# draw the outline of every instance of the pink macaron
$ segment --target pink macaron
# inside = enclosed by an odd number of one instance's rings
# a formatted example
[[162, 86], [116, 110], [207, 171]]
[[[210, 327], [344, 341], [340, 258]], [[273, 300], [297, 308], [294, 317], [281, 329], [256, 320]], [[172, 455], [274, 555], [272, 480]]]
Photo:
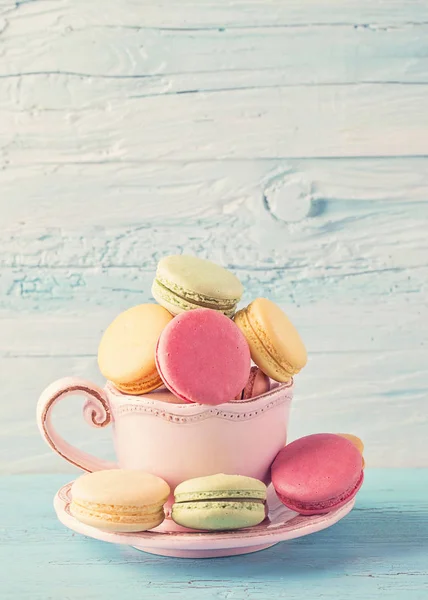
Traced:
[[234, 322], [220, 312], [202, 308], [188, 311], [176, 316], [162, 331], [156, 348], [156, 363], [158, 371], [167, 388], [182, 400], [201, 404], [216, 405], [230, 401], [245, 387], [249, 376], [251, 363], [249, 346], [244, 336]]
[[249, 399], [263, 394], [270, 390], [270, 380], [268, 376], [257, 366], [251, 367], [249, 378], [243, 390], [235, 398], [236, 401]]
[[326, 513], [345, 504], [356, 495], [363, 482], [362, 456], [356, 447], [347, 439], [334, 434], [322, 433], [307, 436], [294, 441], [280, 451], [272, 465], [271, 472], [272, 483], [279, 498], [284, 505], [300, 514], [307, 515]]

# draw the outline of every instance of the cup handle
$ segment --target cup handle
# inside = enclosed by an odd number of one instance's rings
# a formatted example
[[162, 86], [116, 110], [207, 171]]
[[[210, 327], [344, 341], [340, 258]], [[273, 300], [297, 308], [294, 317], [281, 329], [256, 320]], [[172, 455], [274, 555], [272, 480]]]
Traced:
[[53, 450], [63, 458], [72, 464], [85, 471], [90, 472], [118, 467], [116, 463], [100, 459], [76, 448], [68, 443], [60, 436], [52, 425], [51, 416], [53, 407], [59, 402], [70, 395], [82, 395], [87, 398], [83, 410], [84, 419], [92, 426], [98, 428], [107, 426], [111, 421], [111, 412], [105, 392], [100, 388], [85, 380], [72, 377], [68, 377], [56, 381], [47, 387], [42, 393], [38, 401], [37, 410], [37, 422], [41, 435]]

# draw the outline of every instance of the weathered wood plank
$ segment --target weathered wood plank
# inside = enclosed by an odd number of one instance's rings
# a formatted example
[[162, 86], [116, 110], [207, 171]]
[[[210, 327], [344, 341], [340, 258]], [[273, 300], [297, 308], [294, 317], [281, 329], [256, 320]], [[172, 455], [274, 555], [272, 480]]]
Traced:
[[0, 108], [0, 121], [8, 124], [2, 140], [3, 160], [11, 165], [24, 162], [58, 162], [58, 155], [63, 161], [148, 160], [186, 160], [363, 156], [424, 156], [428, 154], [427, 123], [428, 84], [414, 86], [365, 84], [355, 86], [299, 87], [268, 89], [244, 89], [182, 95], [128, 97], [127, 101], [110, 95], [98, 106], [94, 96], [88, 107], [78, 108], [64, 96], [61, 108], [53, 97], [47, 96], [42, 110], [11, 111]]
[[166, 0], [154, 3], [149, 0], [123, 0], [119, 6], [115, 0], [103, 0], [103, 10], [95, 3], [89, 3], [85, 0], [34, 0], [15, 2], [15, 0], [0, 0], [0, 7], [4, 16], [24, 18], [43, 16], [47, 13], [52, 15], [54, 19], [60, 19], [68, 26], [77, 27], [88, 24], [109, 24], [114, 26], [187, 29], [252, 26], [318, 24], [346, 23], [364, 26], [377, 25], [383, 26], [428, 21], [428, 8], [424, 0], [392, 0], [388, 2], [373, 2], [369, 0], [349, 0], [345, 3], [334, 0], [307, 0], [303, 3], [298, 0], [236, 0], [232, 3], [226, 0], [197, 2], [199, 0]]
[[[12, 19], [2, 36], [3, 55], [8, 59], [0, 62], [0, 105], [11, 107], [30, 108], [36, 103], [41, 110], [47, 103], [60, 105], [65, 99], [79, 107], [90, 102], [98, 103], [109, 94], [124, 98], [128, 95], [154, 95], [252, 87], [256, 88], [280, 86], [348, 84], [365, 82], [428, 83], [427, 68], [428, 25], [403, 25], [399, 27], [357, 27], [351, 25], [240, 28], [208, 30], [125, 28], [113, 25], [104, 26], [99, 23], [71, 27], [54, 12], [48, 12], [35, 19]], [[21, 44], [24, 36], [27, 44]]]
[[[65, 166], [50, 176], [46, 188], [43, 171], [24, 174], [22, 185], [16, 186], [14, 177], [0, 176], [2, 187], [10, 205], [2, 217], [4, 224], [0, 264], [3, 268], [1, 286], [6, 296], [50, 294], [49, 287], [56, 288], [55, 277], [69, 298], [94, 292], [85, 288], [92, 277], [95, 283], [112, 281], [110, 289], [133, 289], [139, 293], [150, 285], [149, 281], [159, 256], [185, 250], [218, 260], [242, 271], [249, 283], [259, 277], [261, 283], [278, 288], [278, 297], [287, 283], [302, 284], [311, 276], [326, 279], [312, 282], [315, 287], [350, 276], [364, 282], [375, 274], [379, 285], [393, 285], [412, 272], [419, 282], [426, 264], [427, 242], [425, 226], [428, 217], [427, 188], [428, 160], [375, 160], [346, 160], [330, 161], [223, 163], [168, 164], [77, 166]], [[61, 209], [51, 200], [63, 190]], [[28, 204], [35, 205], [28, 219]], [[104, 210], [98, 210], [101, 196]], [[272, 196], [271, 190], [279, 190], [279, 195]]]
[[[152, 161], [144, 162], [112, 161], [64, 163], [61, 156], [54, 156], [48, 165], [37, 160], [17, 165], [6, 165], [0, 172], [2, 202], [7, 203], [7, 210], [1, 213], [4, 249], [2, 264], [9, 264], [7, 239], [10, 233], [25, 240], [27, 248], [31, 248], [31, 236], [38, 238], [50, 232], [92, 230], [94, 236], [103, 235], [104, 229], [126, 227], [150, 223], [175, 225], [203, 220], [207, 223], [220, 221], [227, 225], [236, 217], [255, 217], [263, 213], [263, 193], [273, 184], [283, 183], [285, 194], [269, 207], [273, 216], [287, 222], [287, 205], [294, 207], [296, 199], [310, 200], [300, 218], [309, 217], [305, 223], [315, 227], [327, 218], [333, 219], [373, 213], [386, 215], [397, 211], [424, 211], [424, 207], [412, 205], [428, 202], [428, 158], [392, 158], [300, 160], [198, 161]], [[295, 221], [291, 208], [288, 216]]]
[[[417, 304], [426, 289], [427, 273], [426, 257], [428, 252], [426, 230], [428, 204], [424, 202], [396, 202], [345, 200], [313, 197], [309, 190], [311, 215], [296, 223], [286, 223], [275, 214], [288, 218], [281, 203], [266, 210], [260, 190], [258, 198], [231, 199], [211, 208], [206, 217], [182, 219], [154, 217], [127, 225], [103, 227], [103, 218], [81, 223], [81, 212], [62, 226], [50, 228], [34, 227], [26, 221], [4, 232], [0, 285], [3, 309], [79, 310], [95, 306], [119, 306], [148, 300], [156, 262], [163, 254], [189, 252], [210, 258], [235, 269], [246, 287], [245, 301], [264, 293], [285, 304], [308, 305], [329, 299], [333, 303], [367, 300], [393, 305], [398, 300]], [[283, 179], [285, 205], [297, 193], [289, 183], [296, 183], [297, 192], [311, 188], [300, 175], [292, 172]], [[129, 204], [136, 219], [138, 211], [132, 195]], [[119, 210], [130, 219], [124, 203]], [[115, 220], [110, 213], [106, 221]]]

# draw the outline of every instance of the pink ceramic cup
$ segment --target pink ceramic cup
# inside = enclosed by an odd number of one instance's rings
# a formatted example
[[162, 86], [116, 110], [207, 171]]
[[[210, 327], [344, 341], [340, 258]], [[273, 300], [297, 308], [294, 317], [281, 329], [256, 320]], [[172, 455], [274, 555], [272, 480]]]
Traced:
[[[269, 392], [251, 399], [214, 406], [194, 404], [172, 404], [144, 396], [131, 396], [120, 393], [110, 382], [102, 389], [85, 380], [74, 378], [65, 378], [53, 383], [44, 390], [38, 402], [37, 421], [42, 436], [55, 452], [74, 465], [88, 472], [109, 468], [141, 469], [165, 478], [173, 490], [182, 481], [190, 478], [218, 473], [239, 474], [258, 478], [268, 484], [270, 480], [270, 467], [276, 455], [286, 442], [290, 406], [292, 398], [293, 383], [279, 385], [274, 383]], [[117, 459], [117, 463], [109, 462], [88, 454], [68, 444], [55, 430], [51, 421], [52, 408], [60, 401], [68, 396], [84, 395], [86, 399], [83, 412], [86, 420], [91, 426], [104, 427], [111, 424]]]

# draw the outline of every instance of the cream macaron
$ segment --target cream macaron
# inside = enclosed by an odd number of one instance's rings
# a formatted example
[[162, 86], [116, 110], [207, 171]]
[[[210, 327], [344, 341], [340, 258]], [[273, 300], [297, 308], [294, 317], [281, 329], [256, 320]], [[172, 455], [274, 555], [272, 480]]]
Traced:
[[257, 298], [246, 307], [236, 313], [234, 320], [245, 336], [250, 347], [251, 356], [256, 365], [271, 378], [279, 382], [287, 382], [305, 366], [307, 361], [307, 352], [298, 332], [279, 306], [265, 298]]
[[116, 386], [122, 392], [133, 395], [145, 394], [161, 386], [162, 382], [155, 364], [155, 350], [160, 334], [173, 317], [165, 308], [156, 304], [142, 304], [129, 309], [118, 315], [105, 331], [100, 343], [98, 353], [98, 363], [102, 374]]
[[162, 523], [165, 517], [163, 505], [167, 502], [170, 491], [168, 484], [162, 479], [154, 475], [136, 470], [114, 469], [95, 472], [83, 475], [74, 482], [71, 489], [72, 501], [70, 505], [70, 514], [81, 522], [104, 531], [119, 532], [135, 532], [148, 530], [154, 528]]

